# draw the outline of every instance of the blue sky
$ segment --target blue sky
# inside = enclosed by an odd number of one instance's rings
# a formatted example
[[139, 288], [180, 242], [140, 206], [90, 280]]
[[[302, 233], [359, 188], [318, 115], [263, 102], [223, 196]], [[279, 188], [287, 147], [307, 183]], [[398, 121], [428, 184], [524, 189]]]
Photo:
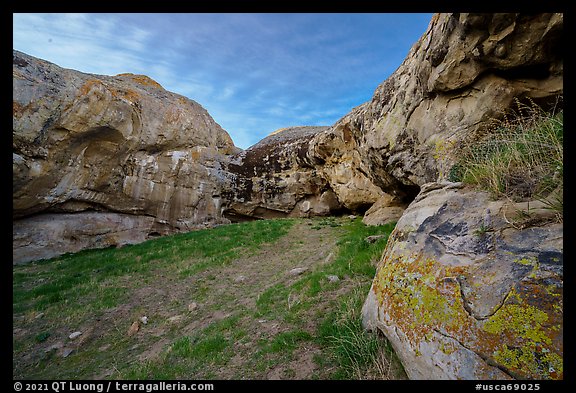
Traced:
[[353, 108], [369, 100], [378, 84], [385, 80], [401, 63], [411, 47], [426, 30], [432, 14], [357, 14], [248, 14], [244, 13], [230, 14], [27, 14], [13, 14], [13, 48], [65, 67], [89, 73], [112, 75], [128, 72], [150, 76], [168, 90], [181, 94], [200, 103], [231, 136], [237, 146], [247, 148], [278, 128], [302, 125], [331, 125]]

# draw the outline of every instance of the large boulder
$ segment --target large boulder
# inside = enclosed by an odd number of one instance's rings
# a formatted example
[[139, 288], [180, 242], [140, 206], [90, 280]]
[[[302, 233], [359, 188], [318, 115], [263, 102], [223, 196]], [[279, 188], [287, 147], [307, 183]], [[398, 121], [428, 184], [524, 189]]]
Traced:
[[387, 194], [385, 194], [379, 199], [366, 211], [362, 221], [366, 225], [373, 226], [380, 225], [384, 225], [392, 222], [396, 222], [403, 214], [407, 206], [406, 202], [402, 202], [400, 198]]
[[[230, 202], [224, 213], [232, 219], [240, 219], [244, 217], [268, 218], [279, 217], [305, 217], [335, 214], [344, 210], [350, 211], [365, 210], [383, 194], [381, 190], [371, 183], [366, 176], [355, 169], [359, 159], [352, 149], [341, 149], [342, 140], [332, 132], [328, 135], [333, 136], [328, 145], [331, 152], [330, 158], [325, 160], [314, 154], [312, 142], [327, 131], [329, 127], [310, 126], [286, 128], [276, 131], [253, 146], [235, 155], [227, 167], [233, 179], [231, 187], [225, 194]], [[340, 148], [343, 152], [336, 157], [335, 151]]]
[[[13, 228], [18, 240], [14, 242], [14, 263], [43, 258], [82, 248], [101, 247], [139, 241], [151, 236], [228, 221], [221, 216], [222, 202], [220, 191], [227, 180], [226, 174], [222, 169], [229, 155], [237, 152], [230, 137], [199, 104], [182, 96], [167, 91], [148, 77], [130, 74], [111, 76], [91, 75], [63, 68], [14, 50], [13, 64]], [[105, 237], [93, 235], [102, 231], [109, 234]], [[44, 244], [51, 247], [38, 247], [38, 238]], [[67, 228], [63, 231], [49, 230], [57, 227]]]
[[539, 203], [533, 200], [529, 211], [527, 202], [515, 204], [500, 200], [496, 201], [486, 192], [462, 188], [461, 183], [428, 183], [400, 219], [390, 237], [362, 311], [364, 327], [372, 330], [380, 329], [391, 342], [409, 377], [418, 379], [562, 379], [563, 370], [563, 227], [547, 209], [534, 209]]

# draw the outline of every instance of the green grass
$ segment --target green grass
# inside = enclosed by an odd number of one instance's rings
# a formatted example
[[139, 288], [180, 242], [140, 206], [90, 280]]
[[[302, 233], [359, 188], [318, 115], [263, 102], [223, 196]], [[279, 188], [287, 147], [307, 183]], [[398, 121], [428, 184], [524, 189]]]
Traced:
[[474, 184], [489, 191], [496, 197], [506, 197], [516, 201], [525, 198], [533, 198], [543, 201], [552, 209], [561, 214], [563, 209], [563, 112], [547, 113], [535, 105], [528, 106], [518, 103], [518, 110], [512, 117], [506, 116], [504, 120], [496, 122], [494, 127], [485, 134], [481, 139], [468, 144], [458, 151], [461, 157], [451, 170], [449, 178], [453, 181], [462, 181], [469, 184]]
[[[143, 276], [162, 269], [178, 269], [180, 276], [188, 276], [205, 270], [211, 267], [225, 264], [239, 256], [241, 252], [254, 252], [261, 244], [274, 241], [285, 234], [294, 222], [290, 220], [273, 220], [228, 225], [210, 229], [168, 236], [117, 249], [111, 248], [106, 249], [88, 250], [73, 254], [67, 254], [51, 260], [35, 262], [27, 266], [27, 271], [32, 267], [35, 272], [34, 276], [23, 273], [24, 267], [15, 267], [13, 277], [13, 313], [22, 313], [32, 309], [39, 311], [51, 310], [60, 313], [75, 307], [85, 308], [87, 304], [91, 311], [117, 306], [127, 291], [117, 284], [122, 277]], [[35, 285], [39, 280], [44, 280], [41, 284]]]
[[[159, 238], [141, 244], [115, 249], [91, 250], [13, 268], [13, 317], [16, 325], [29, 327], [30, 332], [13, 337], [14, 359], [35, 351], [39, 344], [50, 345], [64, 331], [66, 335], [87, 321], [98, 329], [107, 329], [104, 336], [95, 335], [87, 346], [67, 358], [58, 358], [54, 353], [42, 354], [23, 369], [15, 359], [14, 369], [31, 378], [89, 378], [99, 369], [112, 369], [111, 379], [215, 379], [221, 370], [230, 368], [230, 378], [260, 378], [276, 366], [288, 365], [306, 348], [315, 348], [320, 353], [314, 358], [319, 367], [317, 378], [386, 378], [392, 368], [398, 377], [402, 371], [384, 339], [364, 332], [361, 325], [360, 310], [375, 273], [375, 266], [386, 245], [387, 236], [371, 244], [365, 241], [366, 236], [381, 234], [389, 235], [395, 225], [367, 227], [360, 220], [324, 218], [315, 220], [313, 225], [338, 235], [337, 247], [328, 263], [320, 264], [287, 282], [276, 283], [261, 291], [253, 306], [225, 307], [234, 300], [226, 293], [211, 304], [211, 286], [222, 279], [220, 272], [235, 259], [255, 253], [265, 243], [273, 243], [285, 235], [298, 220], [273, 220], [248, 222]], [[224, 317], [196, 330], [182, 330], [196, 314], [184, 314], [188, 320], [176, 325], [155, 315], [142, 330], [151, 332], [163, 329], [167, 343], [155, 358], [140, 361], [135, 354], [160, 342], [160, 337], [141, 335], [139, 340], [127, 336], [126, 331], [132, 321], [147, 312], [144, 306], [132, 306], [124, 320], [105, 322], [114, 326], [101, 326], [100, 317], [116, 307], [125, 305], [142, 286], [158, 281], [160, 276], [168, 297], [162, 300], [170, 315], [186, 313], [191, 300], [212, 306], [208, 313], [220, 312]], [[169, 298], [172, 287], [185, 287], [191, 281], [194, 287], [182, 289], [178, 294], [185, 297]], [[281, 327], [262, 335], [259, 323]], [[327, 275], [337, 275], [341, 281], [330, 283]], [[290, 377], [295, 372], [286, 366], [285, 376]], [[236, 365], [238, 353], [244, 363]], [[190, 281], [201, 273], [203, 278]]]
[[329, 350], [330, 360], [338, 365], [333, 377], [335, 379], [390, 379], [404, 374], [401, 364], [393, 351], [389, 342], [375, 334], [367, 333], [361, 325], [361, 308], [365, 298], [365, 293], [359, 286], [345, 299], [341, 301], [336, 312], [327, 315], [318, 328], [318, 339]]
[[297, 347], [298, 343], [312, 340], [312, 335], [306, 331], [298, 330], [286, 332], [281, 333], [274, 337], [274, 338], [270, 345], [270, 351], [273, 352], [293, 351]]
[[[341, 226], [341, 234], [336, 255], [332, 262], [314, 271], [307, 273], [289, 287], [283, 284], [276, 285], [263, 292], [257, 302], [257, 318], [265, 317], [283, 320], [295, 326], [295, 330], [286, 333], [287, 337], [300, 337], [302, 341], [313, 342], [324, 350], [325, 356], [317, 361], [334, 369], [332, 379], [383, 378], [393, 376], [404, 376], [402, 366], [385, 339], [365, 332], [361, 325], [361, 308], [375, 273], [375, 266], [385, 248], [388, 237], [394, 227], [395, 223], [379, 226], [365, 226], [359, 218], [338, 225], [331, 225], [329, 221], [324, 219], [314, 226], [320, 225], [333, 227]], [[331, 283], [327, 280], [326, 275], [336, 275], [341, 278], [346, 278], [355, 283], [347, 294], [342, 296], [345, 301], [335, 301], [329, 312], [314, 316], [321, 320], [318, 330], [309, 335], [300, 335], [304, 316], [319, 303], [320, 299], [338, 288], [339, 283]], [[365, 241], [366, 237], [379, 234], [387, 235], [372, 244]], [[298, 302], [289, 307], [291, 294], [298, 296]], [[261, 352], [266, 354], [274, 344], [267, 344]], [[285, 345], [286, 351], [293, 347]], [[285, 336], [280, 336], [279, 340], [283, 340]]]

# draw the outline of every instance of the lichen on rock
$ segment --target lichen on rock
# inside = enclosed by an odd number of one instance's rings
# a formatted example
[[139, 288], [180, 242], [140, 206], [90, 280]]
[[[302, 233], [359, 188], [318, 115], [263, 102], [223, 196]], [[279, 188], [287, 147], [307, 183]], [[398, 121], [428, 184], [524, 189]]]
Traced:
[[[382, 330], [391, 341], [410, 378], [437, 379], [529, 378], [540, 379], [558, 379], [563, 377], [562, 309], [561, 305], [563, 276], [561, 270], [539, 262], [538, 256], [561, 248], [562, 224], [531, 228], [531, 236], [511, 236], [509, 225], [501, 216], [504, 201], [490, 201], [486, 193], [467, 189], [425, 186], [427, 194], [409, 206], [390, 237], [363, 310], [365, 326]], [[430, 236], [441, 227], [468, 228], [458, 236], [473, 243], [477, 237], [468, 223], [481, 222], [487, 203], [492, 211], [491, 248], [478, 248], [460, 244], [459, 248], [449, 248], [451, 239]], [[450, 343], [450, 356], [438, 358], [437, 351], [445, 353], [446, 343]], [[433, 211], [425, 219], [418, 211]]]

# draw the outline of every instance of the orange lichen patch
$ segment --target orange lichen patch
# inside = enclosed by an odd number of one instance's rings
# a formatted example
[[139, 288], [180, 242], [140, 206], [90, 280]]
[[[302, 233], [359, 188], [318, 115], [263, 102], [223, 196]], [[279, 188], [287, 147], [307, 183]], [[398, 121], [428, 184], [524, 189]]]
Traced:
[[124, 90], [112, 89], [112, 94], [114, 97], [129, 101], [131, 103], [136, 103], [140, 101], [141, 97], [139, 93], [133, 90], [129, 89]]
[[24, 106], [19, 103], [15, 101], [13, 101], [13, 117], [19, 118], [22, 117], [24, 110], [29, 106]]
[[182, 105], [188, 105], [190, 104], [190, 100], [188, 98], [181, 96], [180, 97], [179, 95], [178, 100]]
[[128, 77], [138, 83], [142, 85], [149, 86], [151, 86], [162, 89], [164, 88], [158, 83], [149, 77], [148, 76], [129, 73], [122, 73], [117, 75], [118, 76], [123, 76]]
[[201, 154], [199, 151], [194, 150], [190, 153], [193, 161], [199, 161]]
[[90, 79], [83, 84], [79, 90], [79, 96], [85, 96], [92, 92], [98, 95], [105, 91], [109, 92], [113, 98], [119, 99], [131, 103], [136, 103], [140, 101], [141, 95], [137, 91], [130, 89], [119, 89], [108, 85], [97, 79]]
[[89, 79], [82, 85], [79, 91], [79, 95], [82, 96], [86, 95], [91, 91], [96, 88], [99, 88], [104, 87], [105, 89], [105, 85], [100, 80], [96, 79]]

